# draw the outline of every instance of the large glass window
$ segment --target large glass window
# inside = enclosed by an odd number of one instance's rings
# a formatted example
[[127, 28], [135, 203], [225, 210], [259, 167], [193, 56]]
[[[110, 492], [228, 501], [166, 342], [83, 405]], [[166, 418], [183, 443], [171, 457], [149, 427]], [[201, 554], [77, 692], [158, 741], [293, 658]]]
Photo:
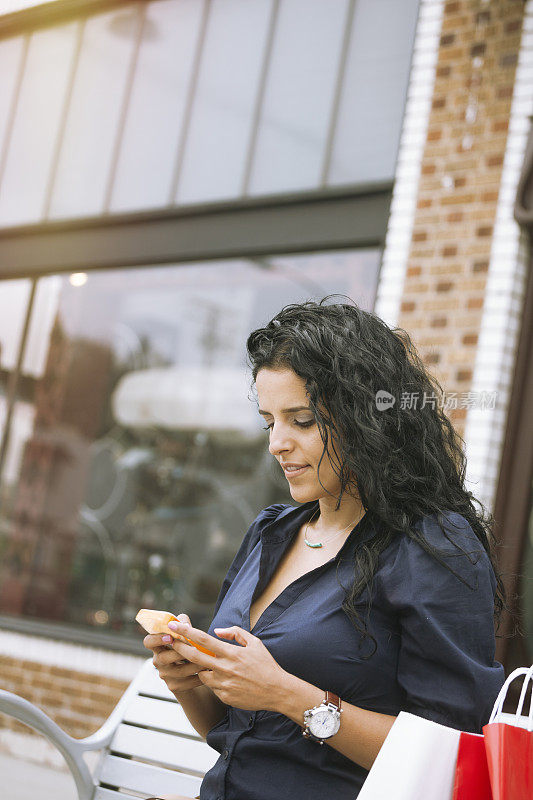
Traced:
[[29, 29], [0, 43], [0, 226], [185, 205], [322, 189], [393, 180], [407, 87], [419, 0], [253, 0], [153, 0], [147, 3], [130, 3], [43, 29]]
[[[260, 509], [273, 502], [293, 502], [280, 469], [268, 451], [268, 438], [256, 409], [245, 360], [245, 340], [252, 329], [263, 324], [285, 304], [340, 291], [370, 309], [374, 304], [380, 252], [372, 248], [159, 267], [155, 266], [45, 277], [38, 282], [10, 430], [10, 454], [0, 479], [0, 613], [5, 616], [70, 623], [80, 628], [114, 631], [138, 646], [138, 628], [133, 618], [141, 606], [188, 612], [198, 626], [207, 626], [223, 576], [251, 520]], [[28, 294], [26, 281], [0, 284], [12, 316], [1, 330], [6, 375], [12, 370]]]

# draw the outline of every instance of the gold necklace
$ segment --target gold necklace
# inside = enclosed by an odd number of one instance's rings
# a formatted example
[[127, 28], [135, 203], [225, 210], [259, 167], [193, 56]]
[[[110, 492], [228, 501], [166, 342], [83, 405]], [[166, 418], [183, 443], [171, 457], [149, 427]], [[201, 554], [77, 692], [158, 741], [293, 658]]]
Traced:
[[331, 537], [325, 540], [315, 543], [310, 542], [306, 537], [308, 526], [312, 518], [307, 522], [304, 533], [304, 542], [308, 547], [313, 548], [322, 548], [324, 544], [328, 543], [339, 536], [347, 530], [350, 526], [353, 528], [355, 523], [351, 523], [345, 528]]

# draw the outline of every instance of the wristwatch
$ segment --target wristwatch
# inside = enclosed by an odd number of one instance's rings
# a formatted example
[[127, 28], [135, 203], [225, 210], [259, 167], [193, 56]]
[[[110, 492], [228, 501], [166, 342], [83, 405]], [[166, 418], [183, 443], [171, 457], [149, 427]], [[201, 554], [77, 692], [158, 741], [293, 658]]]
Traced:
[[330, 691], [325, 691], [325, 698], [321, 704], [305, 711], [304, 716], [305, 727], [302, 732], [303, 736], [323, 744], [324, 740], [329, 739], [337, 733], [340, 727], [341, 701], [337, 695]]

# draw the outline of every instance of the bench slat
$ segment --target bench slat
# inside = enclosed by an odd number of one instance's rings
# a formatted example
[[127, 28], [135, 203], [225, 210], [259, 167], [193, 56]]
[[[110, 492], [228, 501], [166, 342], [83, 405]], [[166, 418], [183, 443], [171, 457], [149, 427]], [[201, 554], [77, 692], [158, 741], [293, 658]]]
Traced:
[[143, 726], [158, 728], [169, 732], [189, 735], [201, 739], [189, 721], [182, 708], [178, 703], [172, 703], [162, 700], [145, 697], [137, 696], [129, 704], [124, 714], [124, 721]]
[[110, 756], [105, 760], [100, 777], [100, 781], [128, 790], [130, 789], [139, 792], [144, 792], [150, 795], [171, 794], [183, 794], [192, 798], [199, 794], [201, 778], [158, 767], [153, 766], [114, 756]]
[[120, 724], [110, 745], [110, 750], [123, 754], [154, 762], [158, 764], [203, 774], [212, 767], [220, 754], [208, 746], [204, 741], [188, 739], [170, 734], [138, 728], [130, 725]]
[[166, 684], [159, 676], [160, 675], [154, 665], [146, 674], [139, 688], [139, 694], [147, 694], [171, 700], [177, 702], [176, 698], [168, 688]]

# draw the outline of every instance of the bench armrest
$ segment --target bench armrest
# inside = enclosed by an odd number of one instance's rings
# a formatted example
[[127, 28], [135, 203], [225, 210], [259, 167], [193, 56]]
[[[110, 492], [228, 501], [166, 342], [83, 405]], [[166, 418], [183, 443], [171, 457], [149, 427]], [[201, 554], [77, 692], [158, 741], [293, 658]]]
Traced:
[[42, 734], [60, 751], [68, 765], [75, 781], [78, 792], [79, 800], [92, 800], [94, 792], [94, 783], [88, 767], [82, 756], [83, 747], [80, 747], [80, 742], [67, 734], [51, 719], [40, 709], [22, 697], [4, 690], [0, 690], [0, 711], [20, 721]]

